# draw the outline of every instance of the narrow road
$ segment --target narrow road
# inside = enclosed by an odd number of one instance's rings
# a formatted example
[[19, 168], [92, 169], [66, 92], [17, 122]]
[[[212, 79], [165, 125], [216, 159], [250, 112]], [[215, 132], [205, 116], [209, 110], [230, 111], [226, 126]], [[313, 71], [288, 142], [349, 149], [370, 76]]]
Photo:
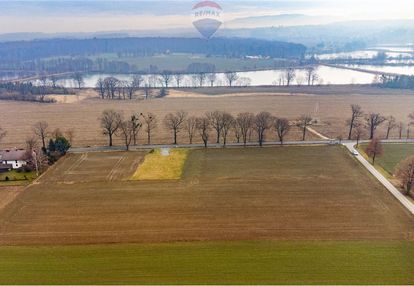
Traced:
[[[402, 204], [410, 213], [414, 215], [414, 204], [408, 199], [395, 187], [378, 171], [377, 171], [375, 167], [370, 164], [362, 155], [357, 155], [359, 156], [355, 156], [362, 165], [376, 178], [377, 178], [380, 183]], [[342, 144], [345, 145], [349, 150], [351, 152], [355, 150], [354, 146], [356, 145], [356, 142], [346, 142]]]
[[[130, 151], [147, 150], [162, 148], [204, 148], [204, 144], [179, 144], [175, 145], [171, 144], [152, 144], [150, 145], [146, 145], [130, 146]], [[111, 147], [105, 146], [91, 146], [87, 147], [81, 147], [71, 148], [68, 153], [85, 153], [92, 152], [115, 151], [124, 151], [127, 149], [123, 146], [115, 146]], [[284, 142], [283, 145], [297, 146], [304, 145], [328, 145], [339, 144], [339, 141], [333, 140], [318, 140], [314, 141], [294, 141]], [[215, 148], [238, 147], [242, 147], [245, 145], [243, 143], [227, 143], [225, 147], [223, 144], [208, 144], [208, 148]], [[282, 144], [278, 141], [271, 141], [267, 142], [263, 142], [263, 146], [279, 146]], [[259, 144], [256, 142], [248, 142], [246, 145], [248, 147], [259, 147]]]

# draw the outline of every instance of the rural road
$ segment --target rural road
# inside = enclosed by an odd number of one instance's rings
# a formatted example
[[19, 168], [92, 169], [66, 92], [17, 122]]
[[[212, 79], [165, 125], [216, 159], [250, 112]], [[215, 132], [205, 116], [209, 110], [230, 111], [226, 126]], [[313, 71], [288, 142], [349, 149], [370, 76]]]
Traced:
[[[144, 150], [162, 148], [204, 148], [204, 144], [180, 144], [176, 145], [170, 144], [152, 144], [150, 145], [146, 145], [130, 146], [130, 151]], [[84, 147], [72, 148], [68, 151], [71, 153], [84, 153], [89, 152], [112, 151], [124, 151], [127, 149], [123, 146], [115, 146], [111, 147], [105, 146], [93, 146], [89, 147]], [[284, 142], [284, 145], [316, 145], [335, 144], [339, 144], [339, 141], [335, 140], [318, 140], [316, 141], [294, 141]], [[223, 144], [208, 144], [208, 148], [214, 148], [237, 147], [242, 147], [245, 145], [243, 143], [227, 143], [225, 147]], [[282, 144], [278, 141], [271, 141], [267, 142], [263, 142], [263, 146], [279, 146]], [[247, 147], [259, 147], [259, 144], [256, 142], [250, 142], [246, 144]]]
[[[146, 150], [161, 148], [204, 148], [204, 144], [176, 144], [178, 145], [170, 144], [152, 144], [148, 145], [129, 146], [131, 151]], [[342, 143], [343, 144], [357, 144], [353, 141], [344, 140], [341, 142], [338, 141], [340, 140], [328, 139], [326, 140], [300, 141], [287, 141], [283, 144], [289, 146], [314, 145], [333, 145]], [[87, 147], [77, 147], [69, 149], [69, 153], [86, 153], [91, 152], [114, 151], [124, 151], [126, 150], [125, 146], [115, 146], [111, 147], [105, 146], [89, 146]], [[243, 143], [227, 143], [226, 147], [221, 144], [217, 144], [208, 144], [208, 148], [214, 148], [237, 147], [242, 147], [245, 145]], [[414, 139], [403, 139], [401, 140], [383, 140], [382, 143], [414, 143]], [[265, 146], [279, 146], [281, 145], [279, 141], [269, 141], [262, 144]], [[256, 142], [250, 142], [246, 144], [247, 147], [257, 147], [260, 145]], [[361, 140], [360, 143], [364, 143], [369, 142], [369, 140]]]
[[[408, 199], [395, 187], [372, 165], [361, 155], [357, 155], [359, 156], [355, 156], [358, 161], [376, 178], [377, 178], [380, 183], [385, 186], [386, 189], [405, 207], [410, 213], [414, 215], [414, 204]], [[356, 149], [353, 147], [357, 144], [354, 142], [345, 142], [347, 143], [343, 143], [350, 151], [351, 152]]]

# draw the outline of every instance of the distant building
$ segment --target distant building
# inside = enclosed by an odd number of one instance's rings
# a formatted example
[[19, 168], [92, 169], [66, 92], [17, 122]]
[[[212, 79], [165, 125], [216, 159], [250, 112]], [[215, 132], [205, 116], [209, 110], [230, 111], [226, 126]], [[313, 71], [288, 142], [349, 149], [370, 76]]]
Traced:
[[22, 167], [27, 165], [28, 161], [27, 154], [26, 150], [22, 149], [12, 149], [10, 150], [6, 150], [0, 151], [0, 162], [2, 166], [3, 169], [7, 168], [11, 166], [11, 169], [17, 169], [22, 168]]

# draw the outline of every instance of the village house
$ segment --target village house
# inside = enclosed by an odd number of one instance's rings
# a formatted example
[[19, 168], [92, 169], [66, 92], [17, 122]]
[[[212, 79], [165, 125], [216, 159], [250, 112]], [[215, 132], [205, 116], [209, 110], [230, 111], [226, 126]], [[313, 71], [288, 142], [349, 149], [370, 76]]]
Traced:
[[11, 150], [6, 150], [0, 151], [0, 169], [17, 169], [22, 168], [22, 167], [27, 165], [28, 161], [27, 158], [27, 154], [26, 150], [22, 149], [9, 149]]

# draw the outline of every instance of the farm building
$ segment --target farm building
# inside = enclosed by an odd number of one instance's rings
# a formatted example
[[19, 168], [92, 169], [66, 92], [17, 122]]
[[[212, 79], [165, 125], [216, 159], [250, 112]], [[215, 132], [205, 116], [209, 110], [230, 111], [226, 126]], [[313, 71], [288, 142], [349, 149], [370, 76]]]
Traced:
[[0, 151], [0, 161], [2, 165], [9, 165], [14, 169], [18, 169], [26, 165], [27, 165], [27, 154], [26, 150], [22, 149], [12, 149], [10, 150], [6, 150]]

